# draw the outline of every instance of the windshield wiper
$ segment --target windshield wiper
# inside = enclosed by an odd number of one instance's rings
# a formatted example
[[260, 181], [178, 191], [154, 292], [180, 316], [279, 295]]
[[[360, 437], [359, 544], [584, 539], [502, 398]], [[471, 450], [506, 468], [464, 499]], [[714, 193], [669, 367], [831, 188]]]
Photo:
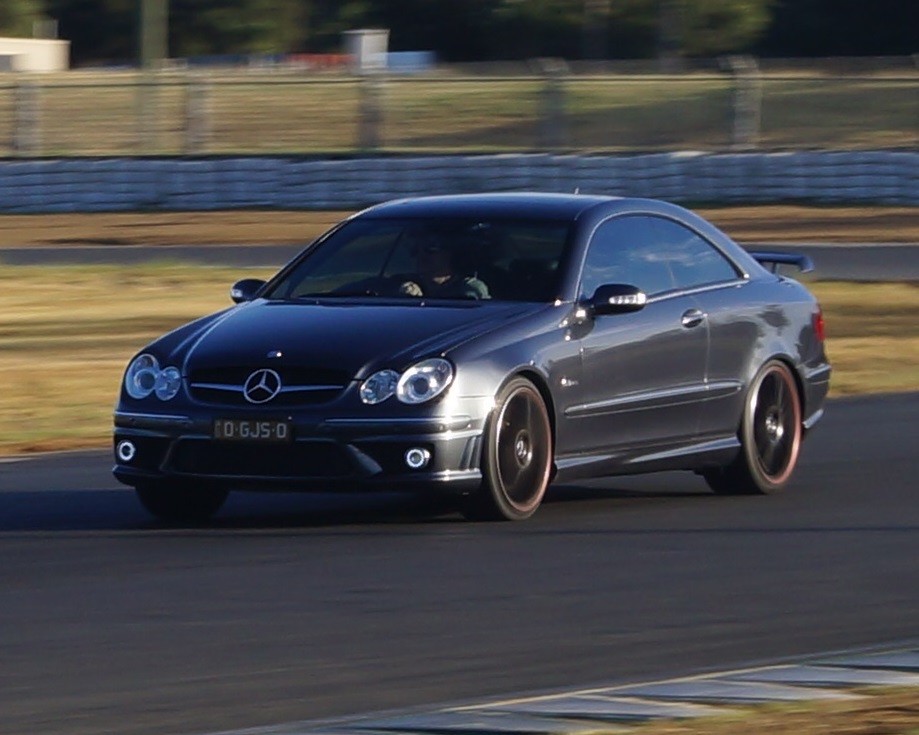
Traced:
[[362, 289], [364, 290], [343, 291], [319, 292], [299, 294], [291, 298], [298, 299], [327, 298], [380, 296], [378, 292], [371, 289]]

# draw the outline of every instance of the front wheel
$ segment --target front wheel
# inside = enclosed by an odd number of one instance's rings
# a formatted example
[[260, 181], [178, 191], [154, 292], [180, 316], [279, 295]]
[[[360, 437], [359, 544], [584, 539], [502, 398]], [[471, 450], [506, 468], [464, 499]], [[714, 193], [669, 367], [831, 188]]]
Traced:
[[479, 520], [523, 520], [534, 514], [542, 500], [551, 477], [552, 461], [552, 438], [550, 422], [545, 403], [536, 387], [528, 380], [519, 377], [511, 380], [498, 394], [495, 407], [485, 432], [485, 442], [483, 450], [483, 485], [470, 499], [463, 511], [467, 518]]
[[189, 483], [166, 482], [139, 485], [135, 488], [138, 499], [145, 509], [159, 520], [169, 523], [199, 523], [210, 519], [222, 506], [228, 495], [227, 490], [211, 487], [199, 487]]
[[765, 364], [755, 377], [748, 392], [740, 427], [741, 453], [729, 466], [704, 472], [704, 477], [711, 488], [718, 494], [766, 494], [781, 490], [787, 483], [796, 467], [802, 436], [801, 402], [794, 376], [785, 364], [776, 359]]

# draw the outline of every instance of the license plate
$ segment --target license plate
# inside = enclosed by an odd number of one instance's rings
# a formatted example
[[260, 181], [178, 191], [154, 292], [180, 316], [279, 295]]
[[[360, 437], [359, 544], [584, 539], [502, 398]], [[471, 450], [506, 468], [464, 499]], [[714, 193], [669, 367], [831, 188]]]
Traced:
[[272, 420], [253, 420], [217, 419], [214, 423], [214, 438], [218, 440], [250, 441], [261, 442], [285, 442], [291, 440], [291, 427], [289, 422]]

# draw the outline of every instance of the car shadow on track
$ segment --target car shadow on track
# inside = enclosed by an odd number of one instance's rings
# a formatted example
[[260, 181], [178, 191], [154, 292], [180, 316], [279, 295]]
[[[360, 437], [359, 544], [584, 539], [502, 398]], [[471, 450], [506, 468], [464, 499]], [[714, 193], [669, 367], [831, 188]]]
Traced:
[[[180, 528], [214, 531], [297, 529], [355, 526], [387, 526], [403, 524], [448, 524], [465, 523], [455, 501], [405, 494], [284, 494], [232, 493], [225, 506], [213, 520], [203, 524], [179, 526], [158, 523], [143, 510], [130, 489], [91, 489], [20, 491], [0, 491], [0, 533], [29, 532], [118, 531], [154, 531]], [[537, 517], [552, 517], [583, 504], [618, 505], [637, 499], [661, 500], [707, 494], [704, 490], [670, 487], [664, 482], [646, 489], [622, 486], [607, 481], [603, 487], [565, 485], [551, 487]]]

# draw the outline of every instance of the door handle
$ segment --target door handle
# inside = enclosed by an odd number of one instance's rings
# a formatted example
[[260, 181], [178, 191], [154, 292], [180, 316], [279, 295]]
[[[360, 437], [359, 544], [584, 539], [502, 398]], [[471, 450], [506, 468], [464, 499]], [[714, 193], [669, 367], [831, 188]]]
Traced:
[[685, 311], [681, 318], [681, 323], [684, 328], [692, 328], [701, 324], [706, 319], [706, 314], [700, 310], [695, 308]]

